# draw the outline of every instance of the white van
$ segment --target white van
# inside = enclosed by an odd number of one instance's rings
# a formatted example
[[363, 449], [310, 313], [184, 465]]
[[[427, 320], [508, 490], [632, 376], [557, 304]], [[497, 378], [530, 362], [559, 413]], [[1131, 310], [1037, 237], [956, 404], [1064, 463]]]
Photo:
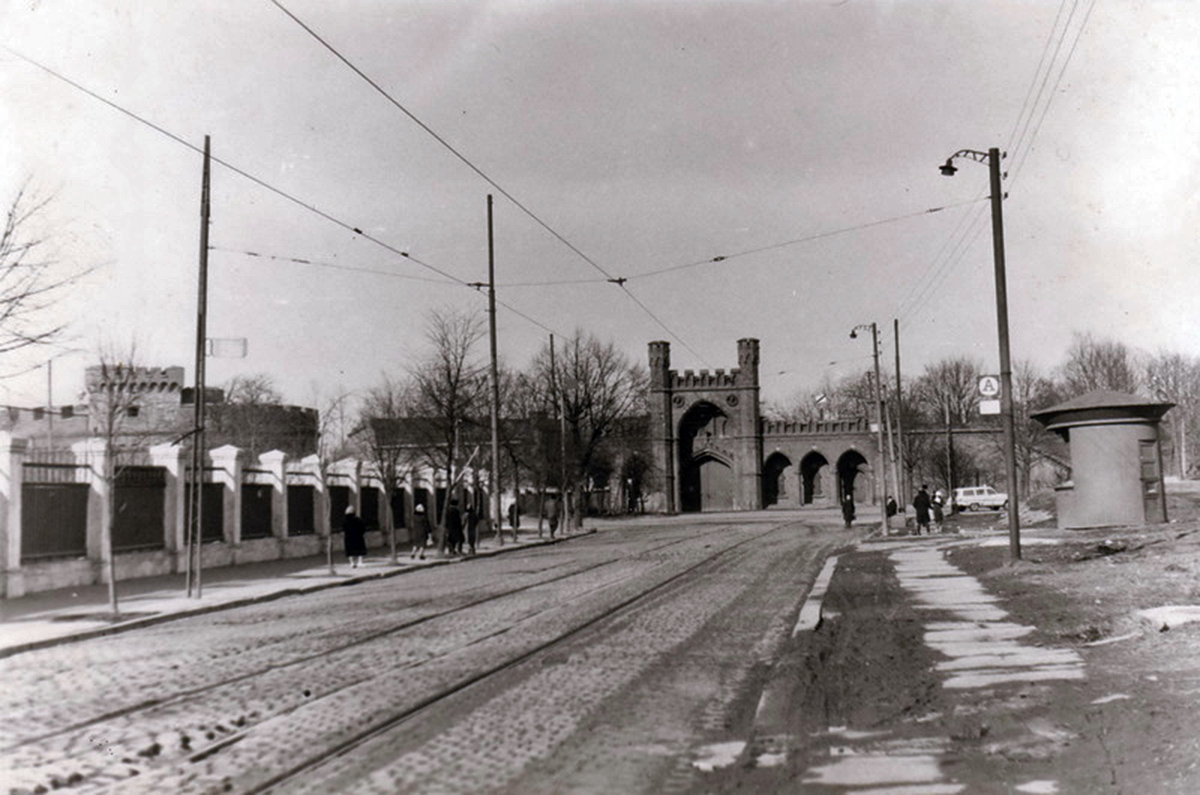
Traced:
[[995, 491], [991, 486], [982, 486], [957, 488], [953, 490], [952, 503], [959, 512], [967, 510], [976, 511], [986, 508], [994, 510], [1000, 510], [1008, 506], [1008, 494]]

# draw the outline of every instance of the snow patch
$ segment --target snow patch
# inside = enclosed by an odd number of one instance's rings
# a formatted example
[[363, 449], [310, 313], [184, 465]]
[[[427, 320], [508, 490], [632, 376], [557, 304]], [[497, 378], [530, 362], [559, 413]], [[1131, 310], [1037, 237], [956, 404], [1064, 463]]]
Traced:
[[1137, 611], [1137, 615], [1159, 628], [1169, 629], [1188, 623], [1200, 621], [1200, 606], [1190, 605], [1169, 605]]
[[734, 741], [730, 742], [718, 743], [696, 749], [697, 758], [692, 763], [694, 767], [705, 772], [711, 772], [716, 769], [726, 767], [736, 762], [747, 744], [742, 741]]
[[1096, 705], [1100, 705], [1122, 700], [1127, 700], [1131, 698], [1128, 694], [1117, 693], [1095, 699], [1089, 704]]

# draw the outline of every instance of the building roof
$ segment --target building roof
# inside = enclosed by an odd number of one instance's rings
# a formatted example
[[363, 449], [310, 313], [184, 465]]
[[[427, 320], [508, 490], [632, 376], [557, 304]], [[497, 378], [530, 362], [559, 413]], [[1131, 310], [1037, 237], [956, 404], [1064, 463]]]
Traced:
[[1050, 428], [1093, 422], [1110, 422], [1122, 420], [1143, 420], [1158, 421], [1175, 403], [1153, 400], [1129, 393], [1107, 390], [1095, 390], [1048, 408], [1032, 413], [1030, 417]]

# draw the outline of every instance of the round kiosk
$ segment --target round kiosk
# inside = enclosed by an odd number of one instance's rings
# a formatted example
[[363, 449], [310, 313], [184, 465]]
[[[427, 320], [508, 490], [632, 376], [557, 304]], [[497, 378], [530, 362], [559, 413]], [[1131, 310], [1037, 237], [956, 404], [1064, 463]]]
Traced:
[[1167, 514], [1158, 426], [1161, 419], [1174, 403], [1153, 401], [1130, 394], [1110, 391], [1094, 391], [1055, 406], [1033, 413], [1031, 417], [1064, 439], [1070, 448], [1071, 479], [1055, 488], [1059, 528], [1150, 524], [1167, 522]]

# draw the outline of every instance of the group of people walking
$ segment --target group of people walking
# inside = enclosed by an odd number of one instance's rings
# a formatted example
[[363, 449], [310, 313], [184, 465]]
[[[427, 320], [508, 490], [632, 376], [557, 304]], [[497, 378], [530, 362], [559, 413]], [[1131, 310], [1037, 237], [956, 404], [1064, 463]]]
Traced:
[[[929, 535], [931, 523], [938, 533], [943, 533], [945, 494], [939, 489], [931, 496], [928, 491], [928, 485], [922, 484], [912, 503], [915, 510], [916, 525], [915, 532], [919, 536], [923, 531]], [[853, 493], [846, 493], [841, 500], [841, 509], [845, 527], [850, 528], [856, 515]], [[887, 495], [885, 505], [886, 516], [890, 519], [900, 511], [894, 497]]]
[[478, 541], [479, 527], [479, 512], [471, 505], [461, 510], [456, 499], [451, 499], [446, 509], [443, 526], [445, 534], [444, 540], [438, 540], [435, 536], [433, 527], [423, 505], [418, 504], [414, 509], [412, 535], [414, 544], [410, 554], [411, 558], [425, 559], [426, 549], [432, 544], [452, 555], [464, 555], [464, 543], [470, 556], [475, 554]]

